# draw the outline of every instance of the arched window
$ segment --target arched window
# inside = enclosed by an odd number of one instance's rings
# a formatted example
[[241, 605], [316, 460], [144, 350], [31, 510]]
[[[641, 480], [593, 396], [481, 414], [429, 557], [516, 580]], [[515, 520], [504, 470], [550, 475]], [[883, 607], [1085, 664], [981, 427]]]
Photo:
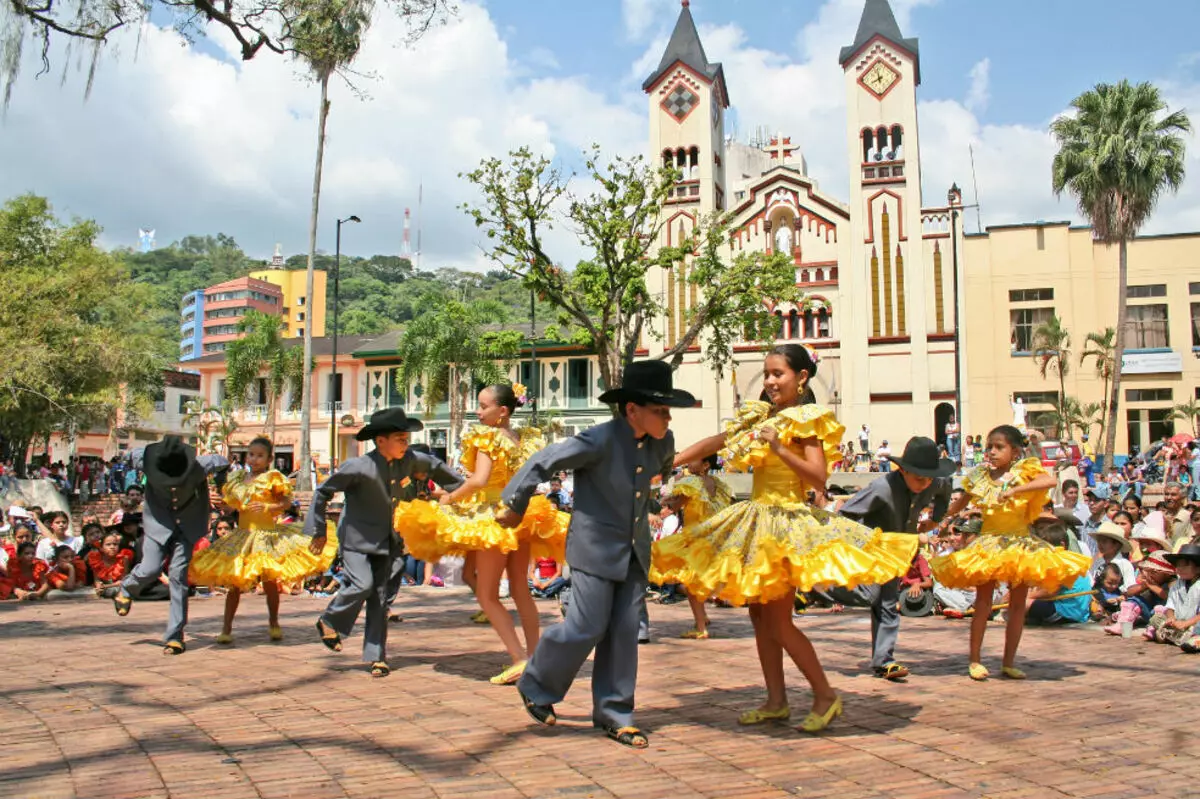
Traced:
[[874, 133], [870, 128], [862, 130], [863, 162], [866, 163], [870, 161], [872, 153], [874, 149]]
[[876, 129], [876, 138], [877, 150], [875, 160], [880, 161], [888, 158], [888, 132], [886, 127], [881, 126]]
[[682, 173], [683, 179], [687, 179], [687, 158], [686, 151], [682, 148], [676, 149], [676, 169]]
[[788, 317], [787, 333], [786, 338], [791, 339], [795, 339], [800, 338], [801, 333], [797, 311], [794, 309], [789, 312]]
[[891, 154], [889, 160], [899, 160], [903, 158], [903, 138], [901, 125], [896, 124], [891, 129]]
[[687, 175], [688, 180], [695, 180], [699, 179], [699, 151], [698, 147], [692, 146], [688, 152], [689, 169]]
[[779, 339], [785, 338], [787, 334], [782, 310], [777, 310], [773, 313], [777, 318], [777, 329], [776, 338]]
[[803, 338], [810, 339], [814, 337], [815, 329], [813, 312], [810, 310], [805, 310], [803, 317]]
[[817, 313], [817, 338], [827, 339], [832, 338], [830, 320], [830, 315], [827, 308], [820, 308]]
[[673, 151], [668, 148], [663, 150], [662, 155], [662, 164], [665, 169], [671, 169], [675, 168], [674, 157]]

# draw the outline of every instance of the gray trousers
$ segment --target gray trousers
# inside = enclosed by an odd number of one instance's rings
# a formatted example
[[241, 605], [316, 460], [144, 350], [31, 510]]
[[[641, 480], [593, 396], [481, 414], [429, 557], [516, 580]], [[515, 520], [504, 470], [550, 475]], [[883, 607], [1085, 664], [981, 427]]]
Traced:
[[341, 554], [344, 575], [349, 579], [338, 591], [321, 616], [321, 621], [343, 637], [350, 635], [364, 603], [366, 604], [366, 616], [363, 634], [363, 662], [386, 661], [388, 591], [396, 557], [392, 554], [375, 555], [343, 550]]
[[898, 636], [900, 617], [898, 609], [900, 578], [896, 578], [881, 585], [861, 586], [856, 589], [855, 593], [870, 602], [872, 622], [871, 626], [872, 638], [872, 667], [878, 669], [894, 661], [894, 652]]
[[169, 578], [170, 604], [164, 642], [183, 641], [183, 635], [188, 616], [188, 571], [193, 549], [178, 533], [171, 537], [165, 545], [159, 543], [147, 537], [143, 538], [141, 559], [121, 583], [122, 594], [136, 600], [143, 591], [156, 584], [166, 565]]
[[618, 582], [604, 579], [576, 569], [571, 571], [572, 593], [564, 621], [546, 629], [519, 683], [519, 690], [536, 704], [555, 704], [563, 699], [589, 654], [595, 649], [592, 681], [593, 723], [599, 726], [632, 727], [635, 688], [637, 675], [639, 617], [644, 606], [647, 576], [635, 557], [631, 556], [626, 579]]

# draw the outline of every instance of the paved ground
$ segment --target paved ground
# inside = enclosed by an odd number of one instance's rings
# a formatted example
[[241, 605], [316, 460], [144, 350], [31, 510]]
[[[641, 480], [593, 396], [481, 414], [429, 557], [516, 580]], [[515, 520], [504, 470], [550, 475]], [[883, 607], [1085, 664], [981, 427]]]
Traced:
[[[861, 673], [869, 629], [865, 614], [812, 612], [802, 619], [846, 701], [846, 715], [833, 730], [813, 738], [784, 725], [745, 730], [735, 726], [736, 715], [761, 700], [760, 680], [745, 611], [713, 610], [718, 639], [700, 643], [676, 639], [689, 618], [686, 606], [652, 606], [657, 642], [642, 649], [639, 720], [652, 734], [652, 749], [635, 753], [606, 740], [590, 729], [587, 668], [552, 730], [532, 728], [513, 690], [485, 682], [505, 664], [490, 628], [464, 623], [471, 606], [468, 596], [433, 590], [407, 592], [400, 602], [406, 621], [393, 628], [394, 674], [374, 681], [361, 670], [355, 653], [329, 654], [316, 641], [311, 623], [323, 600], [285, 597], [285, 642], [267, 643], [263, 608], [257, 596], [244, 599], [235, 648], [216, 649], [221, 600], [193, 601], [190, 652], [179, 658], [163, 657], [157, 644], [166, 603], [140, 604], [122, 621], [102, 602], [0, 607], [0, 797], [140, 798], [337, 797], [472, 797], [724, 797], [937, 798], [1199, 797], [1200, 659], [1167, 647], [1103, 637], [1095, 628], [1030, 632], [1022, 649], [1030, 681], [973, 683], [965, 677], [966, 626], [942, 619], [906, 620], [901, 642], [916, 675], [905, 684], [887, 684]], [[801, 676], [789, 666], [793, 707], [809, 705]], [[997, 654], [1002, 636], [992, 628], [987, 651]], [[547, 602], [543, 621], [555, 619]]]

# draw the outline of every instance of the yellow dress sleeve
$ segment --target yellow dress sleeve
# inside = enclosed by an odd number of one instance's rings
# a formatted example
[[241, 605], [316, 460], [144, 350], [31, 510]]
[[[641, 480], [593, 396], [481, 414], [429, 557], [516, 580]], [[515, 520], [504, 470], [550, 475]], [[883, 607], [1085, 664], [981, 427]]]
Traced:
[[247, 483], [244, 478], [245, 473], [239, 472], [229, 477], [222, 488], [222, 498], [225, 504], [237, 511], [244, 510], [250, 499]]
[[519, 440], [517, 462], [511, 465], [515, 468], [520, 468], [528, 458], [545, 447], [547, 443], [543, 431], [537, 427], [525, 426], [518, 431]]
[[978, 489], [985, 474], [986, 467], [982, 466], [977, 466], [966, 472], [962, 478], [961, 485], [965, 493], [974, 498], [979, 498]]
[[1018, 484], [1025, 484], [1031, 481], [1035, 478], [1046, 473], [1039, 458], [1033, 457], [1029, 457], [1019, 461], [1011, 467], [1011, 471], [1018, 479]]
[[840, 446], [844, 428], [830, 409], [814, 404], [788, 408], [773, 416], [769, 415], [770, 406], [766, 403], [755, 402], [753, 408], [745, 408], [727, 431], [726, 446], [721, 453], [728, 467], [736, 471], [745, 471], [764, 462], [770, 450], [769, 445], [757, 438], [756, 433], [766, 426], [775, 428], [783, 445], [814, 437], [820, 442], [826, 461], [827, 471], [831, 473], [834, 465], [840, 458]]
[[255, 480], [257, 493], [263, 494], [260, 500], [274, 502], [290, 502], [294, 492], [291, 483], [283, 473], [272, 468]]
[[494, 464], [502, 460], [512, 459], [516, 453], [516, 447], [510, 438], [499, 429], [482, 425], [473, 425], [464, 436], [462, 442], [463, 450], [460, 462], [464, 468], [474, 472], [477, 455], [481, 452], [488, 455]]
[[689, 476], [670, 481], [661, 494], [665, 497], [680, 497], [685, 500], [685, 504], [694, 500], [706, 498], [706, 494], [700, 478], [693, 476]]
[[[1027, 523], [1032, 524], [1040, 515], [1043, 507], [1049, 499], [1049, 490], [1044, 490], [1015, 496], [1013, 500], [1024, 505], [1024, 515]], [[1012, 466], [1011, 471], [1016, 477], [1016, 483], [1023, 485], [1046, 473], [1039, 458], [1034, 457], [1022, 459]]]
[[771, 406], [765, 402], [751, 400], [743, 403], [734, 419], [724, 425], [725, 445], [719, 454], [728, 469], [735, 471], [746, 471], [751, 465], [748, 461], [749, 454], [756, 442], [754, 434], [758, 425], [766, 421], [769, 417]]

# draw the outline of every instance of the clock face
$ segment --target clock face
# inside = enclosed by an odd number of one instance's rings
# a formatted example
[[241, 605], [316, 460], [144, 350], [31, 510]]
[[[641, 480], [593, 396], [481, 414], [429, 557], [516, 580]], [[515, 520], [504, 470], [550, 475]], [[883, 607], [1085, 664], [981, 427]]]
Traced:
[[898, 73], [881, 61], [877, 61], [863, 76], [862, 83], [869, 89], [878, 96], [882, 96], [895, 82], [899, 77]]

